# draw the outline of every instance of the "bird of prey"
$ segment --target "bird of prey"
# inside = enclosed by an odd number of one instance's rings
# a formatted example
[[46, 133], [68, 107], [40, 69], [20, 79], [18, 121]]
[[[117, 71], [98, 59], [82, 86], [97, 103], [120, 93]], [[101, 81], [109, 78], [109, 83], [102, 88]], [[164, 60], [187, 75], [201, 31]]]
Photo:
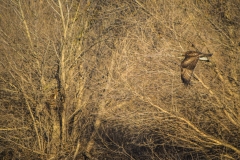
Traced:
[[188, 51], [182, 56], [185, 56], [185, 58], [181, 63], [181, 77], [182, 81], [184, 84], [184, 85], [188, 86], [190, 84], [190, 80], [192, 76], [194, 69], [195, 68], [198, 61], [199, 60], [205, 61], [209, 61], [207, 57], [211, 57], [212, 55], [213, 54], [208, 54], [202, 53], [198, 51]]

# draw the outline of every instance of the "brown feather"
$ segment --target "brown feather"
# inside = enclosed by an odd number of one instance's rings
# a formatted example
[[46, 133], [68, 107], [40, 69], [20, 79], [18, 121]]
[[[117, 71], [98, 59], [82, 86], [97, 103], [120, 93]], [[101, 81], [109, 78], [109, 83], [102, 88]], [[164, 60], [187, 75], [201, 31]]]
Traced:
[[210, 57], [214, 54], [201, 54], [198, 56], [203, 57]]
[[211, 54], [204, 54], [200, 52], [196, 51], [187, 51], [185, 54], [185, 58], [181, 63], [181, 77], [182, 81], [185, 85], [189, 85], [190, 84], [190, 80], [192, 76], [194, 70], [199, 59], [199, 57], [209, 57], [213, 55]]
[[185, 85], [189, 85], [190, 84], [190, 80], [192, 76], [193, 72], [194, 71], [186, 68], [182, 68], [181, 71], [181, 77], [182, 81]]

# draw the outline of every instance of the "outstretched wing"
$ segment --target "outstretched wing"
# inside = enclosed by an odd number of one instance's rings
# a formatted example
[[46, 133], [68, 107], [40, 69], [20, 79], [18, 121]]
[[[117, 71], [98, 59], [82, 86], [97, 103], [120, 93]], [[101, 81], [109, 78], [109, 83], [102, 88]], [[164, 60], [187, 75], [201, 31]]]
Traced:
[[185, 85], [189, 85], [190, 84], [190, 80], [193, 73], [193, 70], [188, 69], [186, 68], [182, 68], [181, 71], [181, 77], [182, 81]]
[[181, 66], [181, 77], [182, 81], [185, 85], [189, 85], [190, 84], [190, 80], [192, 76], [194, 68], [195, 68], [199, 58], [199, 56], [194, 56], [196, 57], [184, 57], [186, 58], [182, 61]]

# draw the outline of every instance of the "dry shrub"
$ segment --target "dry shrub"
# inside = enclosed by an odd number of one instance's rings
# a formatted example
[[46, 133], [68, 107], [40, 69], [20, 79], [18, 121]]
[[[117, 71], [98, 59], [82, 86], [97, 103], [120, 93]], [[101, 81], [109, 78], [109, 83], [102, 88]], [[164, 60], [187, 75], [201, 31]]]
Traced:
[[[240, 2], [236, 1], [215, 1], [141, 0], [100, 0], [98, 1], [62, 1], [62, 11], [69, 25], [63, 26], [61, 16], [57, 11], [61, 8], [59, 4], [54, 1], [31, 3], [33, 7], [23, 3], [30, 32], [33, 42], [29, 43], [23, 24], [13, 11], [18, 10], [18, 4], [11, 0], [13, 7], [9, 12], [1, 12], [0, 17], [2, 38], [0, 48], [5, 59], [1, 62], [0, 78], [1, 92], [1, 124], [8, 130], [0, 129], [1, 156], [5, 157], [9, 155], [16, 158], [18, 153], [25, 153], [26, 157], [50, 158], [81, 159], [88, 157], [94, 159], [240, 159], [240, 153], [240, 100], [239, 95], [240, 81], [239, 48], [240, 50], [239, 27]], [[66, 99], [64, 103], [65, 131], [53, 127], [58, 125], [62, 115], [58, 117], [55, 110], [43, 108], [45, 102], [57, 85], [54, 78], [58, 74], [56, 65], [67, 68], [61, 72], [66, 73], [65, 86]], [[196, 50], [214, 53], [209, 63], [203, 62], [198, 62], [189, 87], [183, 85], [180, 78], [180, 64], [182, 59], [181, 54], [189, 50]], [[36, 13], [43, 18], [37, 21], [32, 14], [31, 9], [36, 9], [37, 3], [41, 4]], [[59, 64], [59, 58], [64, 54], [67, 58], [64, 65]], [[8, 15], [8, 21], [2, 21], [2, 13]], [[30, 52], [39, 54], [38, 59], [32, 58]], [[11, 49], [16, 49], [21, 56], [11, 56], [15, 52]], [[27, 89], [24, 94], [20, 91], [21, 85]], [[12, 131], [17, 125], [26, 127]], [[20, 64], [25, 64], [23, 70], [19, 73]], [[44, 72], [42, 71], [37, 62], [43, 64]], [[18, 32], [18, 23], [22, 24], [19, 28], [24, 32]], [[22, 62], [13, 65], [7, 62]], [[62, 32], [65, 28], [71, 28], [67, 32]], [[2, 7], [8, 3], [2, 0]], [[42, 73], [43, 79], [37, 78]], [[59, 139], [64, 134], [66, 139]]]
[[[119, 24], [127, 28], [115, 43], [116, 49], [112, 51], [115, 57], [113, 73], [111, 75], [111, 83], [106, 97], [108, 102], [105, 111], [101, 113], [103, 124], [99, 133], [101, 145], [97, 148], [102, 155], [100, 159], [107, 156], [117, 158], [124, 157], [128, 159], [219, 159], [224, 158], [235, 159], [239, 158], [239, 131], [240, 120], [239, 99], [239, 40], [238, 36], [239, 26], [236, 14], [240, 12], [236, 3], [228, 2], [224, 5], [219, 2], [213, 2], [171, 1], [165, 2], [157, 1], [133, 1], [125, 4], [133, 13], [124, 18], [124, 24]], [[196, 78], [192, 78], [191, 86], [185, 88], [180, 79], [180, 56], [184, 51], [197, 49], [203, 52], [212, 52], [213, 56], [210, 63], [199, 62], [195, 71]], [[231, 17], [231, 22], [226, 22], [226, 16]], [[106, 151], [111, 153], [107, 154], [102, 150], [102, 144]]]

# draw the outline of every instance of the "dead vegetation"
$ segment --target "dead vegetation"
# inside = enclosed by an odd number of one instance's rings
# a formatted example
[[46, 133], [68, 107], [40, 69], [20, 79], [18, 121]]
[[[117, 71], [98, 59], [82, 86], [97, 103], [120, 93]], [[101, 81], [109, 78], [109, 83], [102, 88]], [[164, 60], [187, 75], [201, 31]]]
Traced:
[[[0, 1], [0, 47], [1, 53], [0, 78], [1, 93], [0, 102], [1, 106], [0, 151], [3, 158], [9, 157], [21, 159], [119, 159], [240, 159], [240, 153], [240, 59], [239, 54], [240, 50], [239, 25], [240, 3], [237, 1], [202, 1], [154, 0], [148, 1], [140, 0], [120, 1], [122, 0], [79, 1], [17, 1], [13, 0], [9, 1]], [[189, 50], [198, 50], [202, 52], [214, 54], [209, 63], [199, 62], [194, 72], [190, 87], [186, 87], [181, 83], [180, 70], [181, 54]]]

